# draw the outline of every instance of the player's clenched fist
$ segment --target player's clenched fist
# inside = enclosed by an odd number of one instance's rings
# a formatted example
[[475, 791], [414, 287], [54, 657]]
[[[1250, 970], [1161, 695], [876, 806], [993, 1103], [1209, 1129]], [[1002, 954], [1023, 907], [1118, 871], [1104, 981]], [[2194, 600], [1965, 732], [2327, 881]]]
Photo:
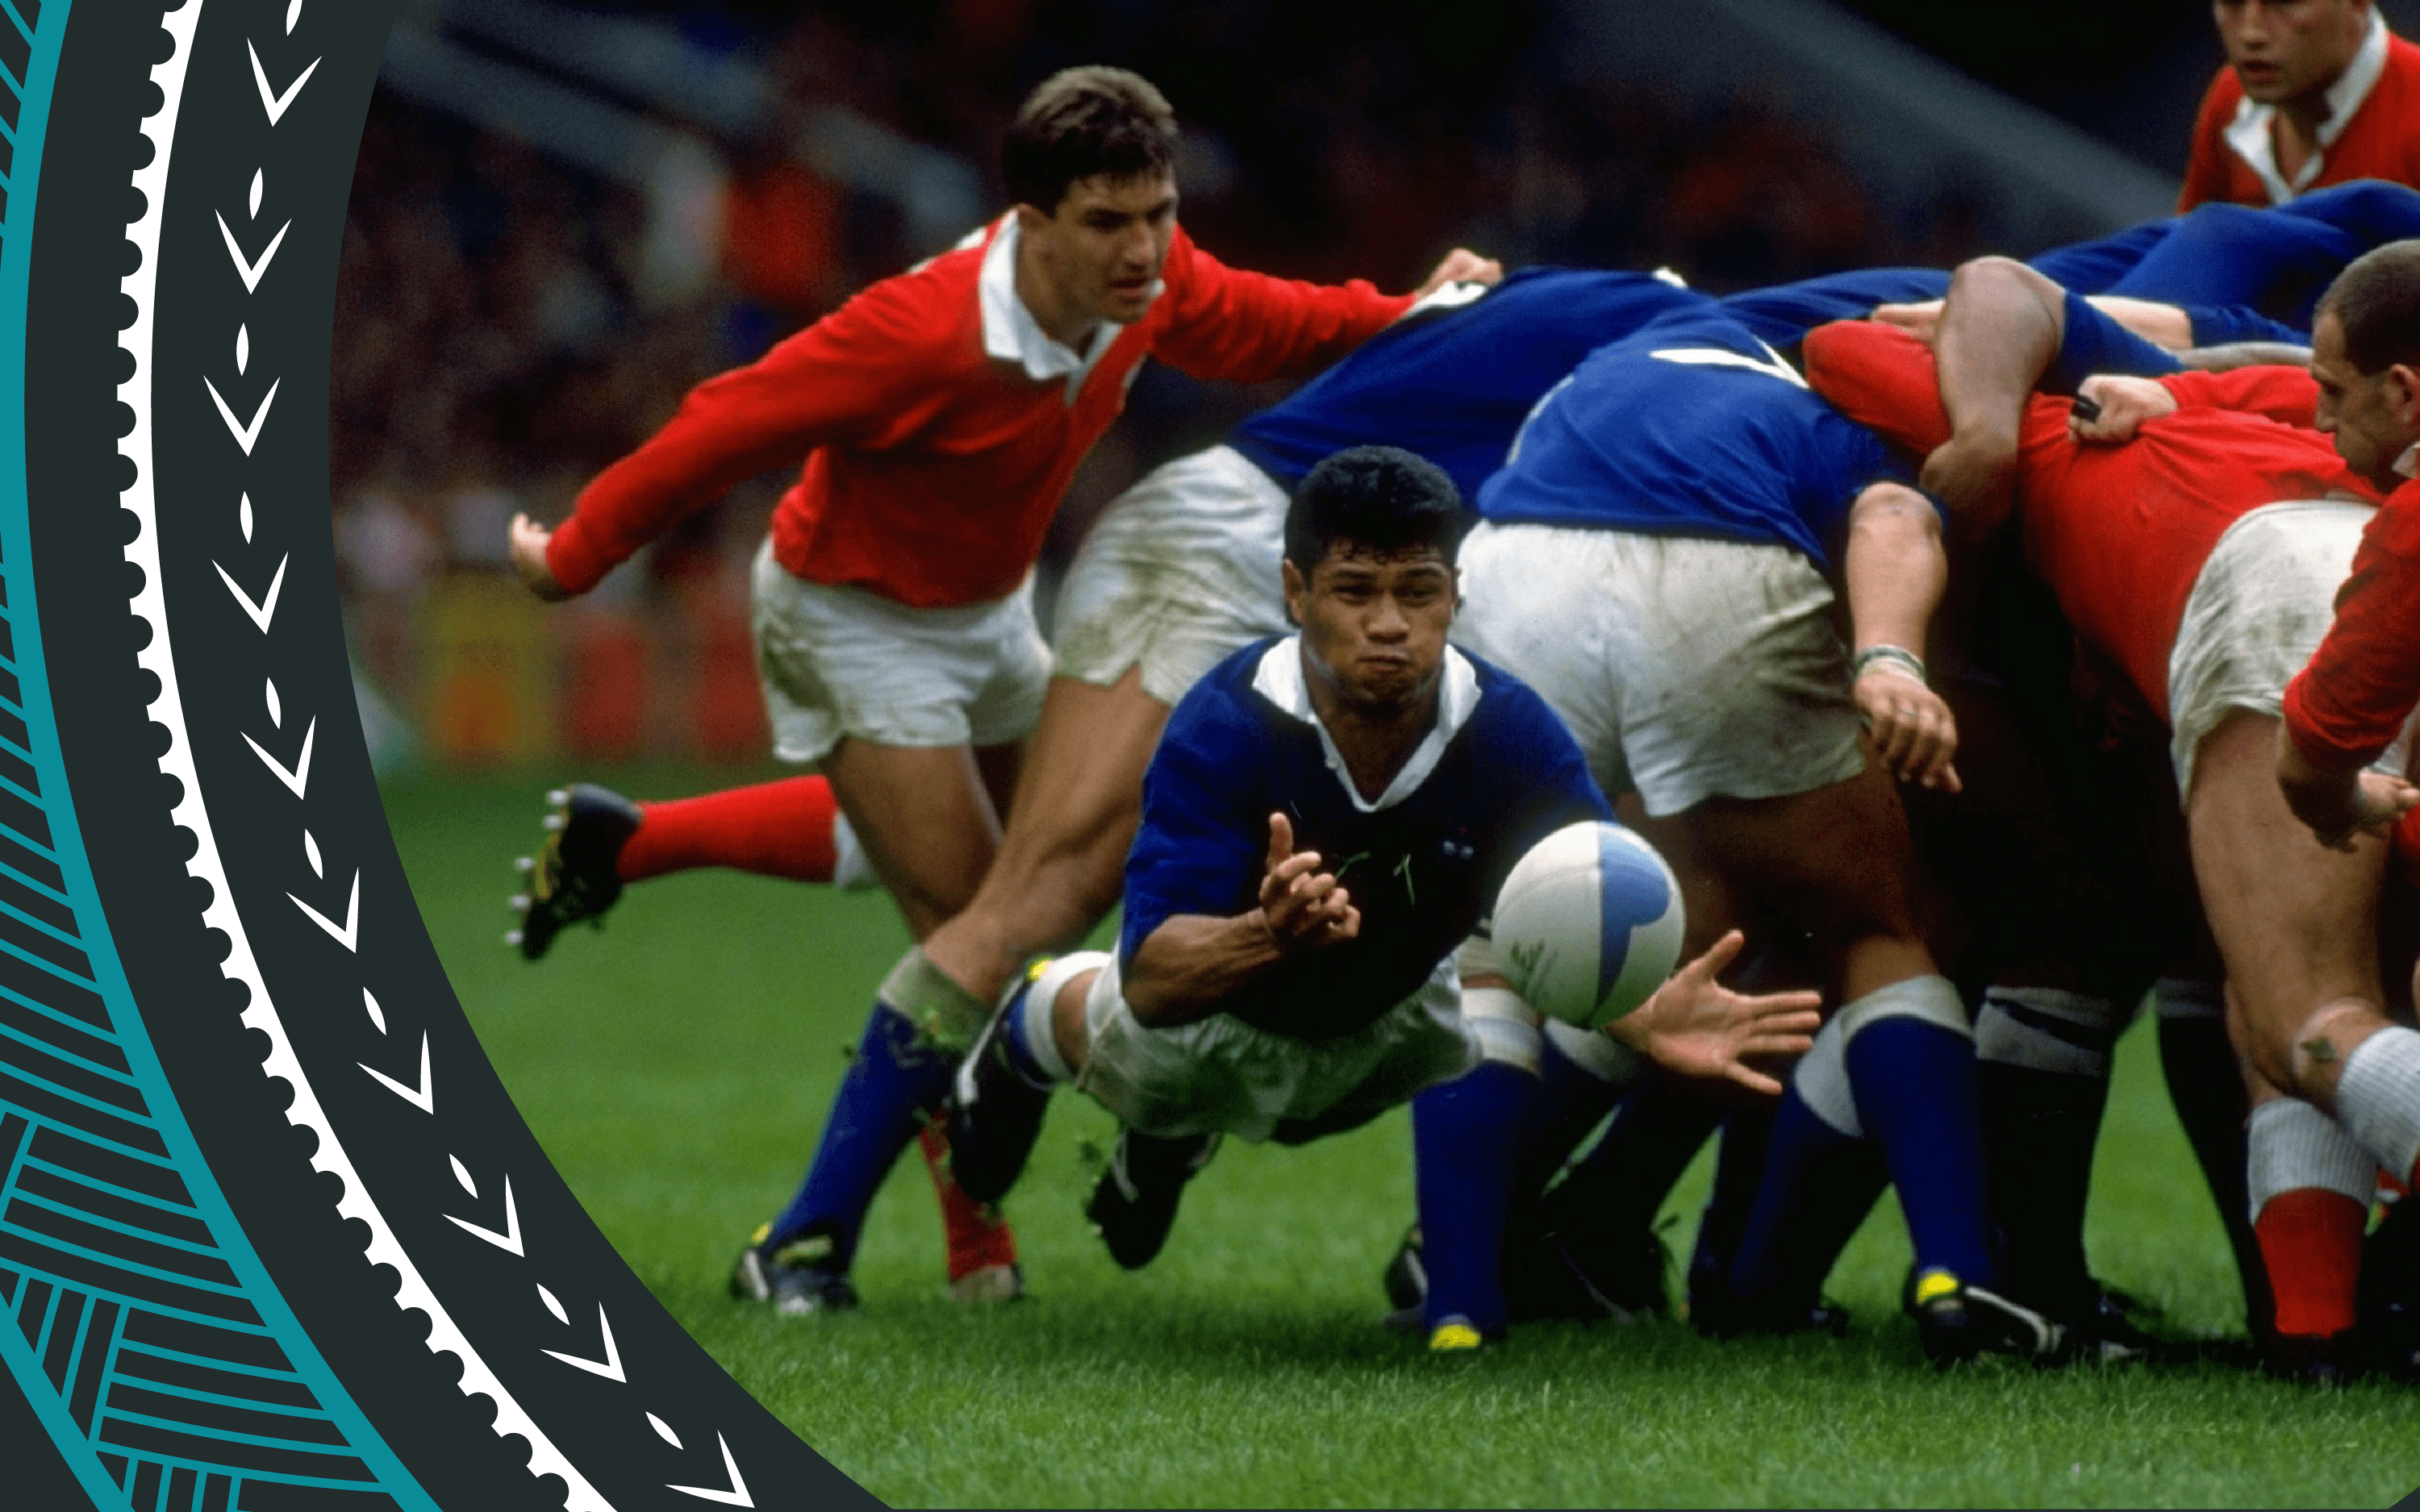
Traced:
[[1280, 951], [1346, 941], [1357, 935], [1361, 916], [1334, 874], [1320, 871], [1321, 856], [1315, 851], [1295, 852], [1291, 822], [1282, 811], [1270, 814], [1270, 847], [1259, 899], [1264, 923]]
[[510, 525], [508, 541], [512, 564], [518, 578], [536, 597], [552, 603], [574, 596], [557, 579], [546, 557], [552, 532], [532, 520], [526, 514], [516, 514]]

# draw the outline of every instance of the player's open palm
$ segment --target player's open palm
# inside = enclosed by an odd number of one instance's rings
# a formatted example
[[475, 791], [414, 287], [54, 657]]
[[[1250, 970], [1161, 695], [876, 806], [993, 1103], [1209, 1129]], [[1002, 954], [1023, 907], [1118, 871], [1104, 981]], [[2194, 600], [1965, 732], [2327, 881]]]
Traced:
[[1783, 1090], [1777, 1079], [1746, 1064], [1748, 1058], [1805, 1053], [1820, 1022], [1820, 995], [1809, 990], [1749, 995], [1724, 987], [1716, 980], [1744, 946], [1744, 933], [1734, 929], [1672, 976], [1640, 1007], [1607, 1027], [1616, 1039], [1679, 1074], [1708, 1080], [1729, 1080], [1768, 1096]]
[[1270, 846], [1259, 900], [1265, 925], [1281, 951], [1338, 943], [1357, 936], [1361, 916], [1334, 874], [1320, 870], [1322, 858], [1317, 851], [1295, 851], [1290, 819], [1282, 811], [1270, 814]]

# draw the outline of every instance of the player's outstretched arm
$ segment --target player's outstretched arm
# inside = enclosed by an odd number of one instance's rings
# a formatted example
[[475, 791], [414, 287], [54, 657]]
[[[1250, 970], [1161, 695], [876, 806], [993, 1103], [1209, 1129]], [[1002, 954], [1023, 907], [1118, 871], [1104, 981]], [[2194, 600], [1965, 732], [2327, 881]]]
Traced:
[[2304, 755], [2281, 722], [2277, 741], [2277, 778], [2288, 806], [2296, 817], [2312, 829], [2321, 844], [2349, 853], [2361, 834], [2383, 835], [2408, 811], [2420, 805], [2420, 788], [2401, 779], [2362, 769], [2332, 770], [2316, 765]]
[[1733, 929], [1698, 959], [1686, 964], [1636, 1010], [1607, 1026], [1607, 1032], [1623, 1044], [1680, 1074], [1696, 1078], [1729, 1080], [1765, 1095], [1778, 1096], [1783, 1087], [1775, 1077], [1747, 1064], [1748, 1057], [1795, 1055], [1806, 1051], [1820, 1022], [1820, 995], [1807, 990], [1747, 996], [1725, 988], [1715, 980], [1744, 948], [1744, 934]]
[[509, 527], [508, 541], [511, 563], [518, 578], [536, 597], [552, 603], [575, 596], [558, 581], [547, 559], [547, 550], [552, 532], [522, 513], [516, 513]]
[[1947, 703], [1928, 687], [1920, 654], [1931, 617], [1947, 581], [1947, 564], [1937, 515], [1929, 500], [1900, 484], [1875, 484], [1862, 492], [1850, 512], [1844, 572], [1854, 645], [1852, 696], [1868, 725], [1879, 758], [1900, 779], [1956, 793], [1962, 786], [1952, 762], [1957, 747], [1956, 723]]
[[1282, 811], [1270, 814], [1270, 846], [1255, 908], [1229, 918], [1182, 914], [1166, 919], [1140, 945], [1122, 981], [1123, 995], [1139, 1021], [1151, 1027], [1170, 1027], [1205, 1018], [1275, 963], [1300, 950], [1340, 943], [1357, 936], [1361, 915], [1333, 873], [1322, 871], [1319, 852], [1294, 850], [1291, 821]]

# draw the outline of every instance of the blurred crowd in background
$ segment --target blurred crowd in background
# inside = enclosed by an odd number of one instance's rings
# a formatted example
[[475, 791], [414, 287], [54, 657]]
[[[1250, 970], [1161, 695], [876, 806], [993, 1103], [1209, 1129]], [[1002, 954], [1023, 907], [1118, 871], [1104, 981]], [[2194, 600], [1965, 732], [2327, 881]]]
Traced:
[[[1274, 272], [1406, 287], [1458, 242], [1505, 260], [1676, 270], [1718, 291], [1891, 261], [1944, 264], [1992, 248], [1984, 207], [1954, 189], [1910, 203], [1878, 204], [1818, 118], [1763, 77], [1711, 100], [1575, 67], [1542, 0], [1513, 0], [1473, 17], [1358, 1], [1311, 8], [1258, 0], [1172, 9], [1105, 0], [850, 0], [813, 9], [409, 6], [362, 138], [338, 282], [331, 422], [335, 543], [357, 673], [394, 717], [373, 722], [377, 754], [463, 764], [657, 756], [753, 761], [767, 748], [746, 625], [746, 566], [786, 474], [756, 478], [642, 555], [583, 601], [548, 609], [517, 589], [504, 564], [505, 523], [518, 509], [555, 521], [589, 477], [648, 436], [696, 381], [756, 356], [865, 285], [931, 255], [1003, 206], [995, 146], [1025, 90], [1071, 61], [1118, 61], [1158, 82], [1184, 121], [1183, 218], [1194, 239], [1224, 260]], [[1281, 391], [1207, 388], [1155, 367], [1132, 390], [1126, 417], [1087, 464], [1061, 516], [1044, 580], [1103, 501], [1160, 459], [1198, 445]], [[758, 91], [747, 111], [699, 106], [545, 41], [549, 28], [597, 27], [644, 54], [650, 36], [696, 69], [742, 68]], [[595, 128], [530, 126], [478, 69], [503, 67], [613, 112], [645, 146], [643, 162], [600, 158]]]

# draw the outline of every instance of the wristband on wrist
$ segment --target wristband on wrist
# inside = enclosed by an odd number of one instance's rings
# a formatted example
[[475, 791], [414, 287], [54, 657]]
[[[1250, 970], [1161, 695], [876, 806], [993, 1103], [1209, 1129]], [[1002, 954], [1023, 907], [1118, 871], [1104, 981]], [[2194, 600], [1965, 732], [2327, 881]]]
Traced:
[[1888, 644], [1876, 644], [1858, 651], [1853, 659], [1853, 681], [1880, 667], [1914, 678], [1920, 683], [1926, 682], [1925, 663], [1915, 653], [1900, 646]]

